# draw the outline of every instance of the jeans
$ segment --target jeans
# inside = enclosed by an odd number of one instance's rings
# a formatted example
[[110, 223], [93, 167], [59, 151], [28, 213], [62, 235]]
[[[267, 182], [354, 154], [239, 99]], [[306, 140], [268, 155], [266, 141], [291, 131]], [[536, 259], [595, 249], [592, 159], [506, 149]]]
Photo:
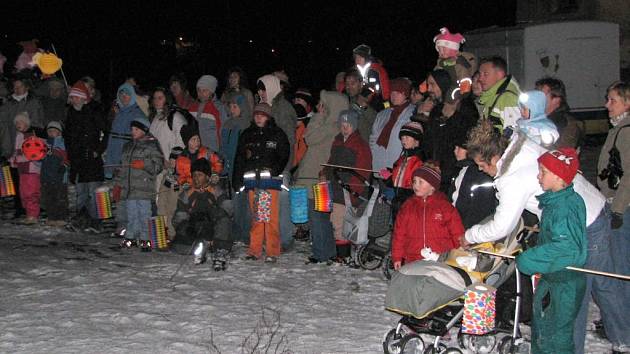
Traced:
[[[575, 354], [583, 354], [589, 303], [592, 297], [599, 307], [606, 334], [613, 345], [630, 344], [630, 317], [626, 315], [630, 312], [630, 308], [620, 293], [624, 281], [609, 277], [594, 275], [586, 275], [586, 289], [582, 304], [575, 321], [574, 332]], [[588, 247], [587, 259], [584, 268], [608, 272], [615, 272], [612, 255], [615, 251], [611, 242], [610, 213], [607, 206], [592, 224], [587, 227]], [[627, 220], [630, 224], [630, 214]]]
[[249, 234], [251, 227], [251, 213], [249, 207], [248, 194], [245, 190], [234, 194], [233, 201], [233, 209], [234, 213], [232, 229], [233, 231], [233, 237], [234, 241], [239, 241], [248, 244], [249, 242]]
[[280, 226], [280, 237], [281, 245], [284, 250], [288, 249], [292, 246], [294, 241], [293, 237], [294, 231], [294, 225], [291, 221], [290, 216], [291, 211], [290, 207], [289, 192], [284, 189], [280, 191], [280, 201], [279, 210], [280, 214], [279, 218]]
[[88, 182], [86, 183], [76, 183], [76, 189], [77, 199], [76, 206], [77, 212], [84, 208], [87, 210], [91, 218], [96, 219], [97, 215], [95, 197], [95, 191], [101, 184], [101, 182]]
[[126, 200], [127, 221], [127, 229], [125, 237], [131, 239], [149, 240], [148, 226], [148, 222], [152, 215], [152, 204], [150, 200]]
[[336, 256], [336, 246], [334, 237], [332, 224], [330, 220], [330, 213], [317, 212], [314, 209], [315, 204], [313, 199], [309, 199], [309, 219], [311, 242], [312, 257], [320, 261], [326, 261]]

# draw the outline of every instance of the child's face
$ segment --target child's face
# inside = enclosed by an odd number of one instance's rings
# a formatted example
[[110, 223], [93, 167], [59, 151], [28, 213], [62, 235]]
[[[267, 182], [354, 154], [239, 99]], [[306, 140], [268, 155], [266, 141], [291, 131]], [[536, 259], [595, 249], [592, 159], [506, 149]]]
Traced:
[[453, 49], [441, 46], [438, 46], [437, 49], [439, 54], [439, 58], [444, 59], [455, 57], [457, 55], [458, 51]]
[[520, 108], [521, 118], [525, 119], [529, 119], [530, 117], [530, 111], [526, 106], [522, 105], [520, 105]]
[[61, 132], [58, 129], [52, 128], [48, 129], [47, 130], [47, 134], [49, 138], [55, 138], [61, 136]]
[[200, 139], [201, 138], [197, 135], [195, 135], [189, 139], [187, 146], [188, 145], [189, 152], [195, 152], [199, 149], [201, 144]]
[[28, 129], [28, 126], [24, 121], [20, 120], [15, 123], [16, 129], [18, 131], [23, 133], [24, 132]]
[[194, 187], [198, 189], [203, 187], [207, 185], [209, 180], [208, 176], [204, 173], [199, 171], [194, 171], [192, 175]]
[[423, 179], [417, 176], [414, 176], [412, 185], [413, 189], [415, 195], [419, 197], [426, 197], [432, 195], [435, 190], [436, 189]]
[[546, 167], [539, 163], [539, 168], [538, 181], [544, 191], [548, 191], [550, 190], [556, 192], [565, 188], [566, 184], [562, 179], [546, 168]]
[[257, 127], [262, 128], [266, 125], [269, 118], [267, 115], [263, 114], [255, 114], [254, 119], [254, 121]]
[[401, 138], [401, 143], [404, 149], [411, 149], [419, 146], [419, 141], [410, 136], [406, 135], [403, 135]]
[[234, 103], [230, 103], [229, 106], [230, 114], [232, 118], [240, 117], [241, 113], [241, 110], [238, 104]]
[[467, 150], [462, 147], [456, 145], [454, 150], [454, 154], [457, 161], [462, 161], [467, 159]]
[[145, 136], [145, 132], [142, 130], [134, 126], [134, 127], [131, 128], [131, 134], [133, 139], [136, 140], [143, 138]]

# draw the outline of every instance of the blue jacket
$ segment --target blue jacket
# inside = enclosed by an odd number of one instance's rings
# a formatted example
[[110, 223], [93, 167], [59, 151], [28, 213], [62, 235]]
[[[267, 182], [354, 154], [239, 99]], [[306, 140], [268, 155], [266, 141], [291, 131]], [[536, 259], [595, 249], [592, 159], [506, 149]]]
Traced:
[[523, 98], [519, 98], [519, 101], [522, 106], [526, 106], [530, 110], [530, 115], [529, 119], [522, 118], [517, 120], [517, 127], [522, 131], [531, 139], [540, 145], [546, 146], [550, 146], [558, 140], [559, 136], [556, 125], [549, 119], [545, 113], [546, 105], [546, 99], [545, 95], [542, 91], [535, 90], [527, 92], [520, 97], [526, 95], [527, 99], [524, 103]]
[[[125, 143], [131, 141], [130, 129], [131, 131], [130, 123], [137, 118], [141, 118], [146, 119], [146, 117], [137, 104], [135, 91], [130, 84], [126, 83], [119, 87], [117, 94], [117, 103], [120, 110], [115, 117], [111, 127], [106, 154], [105, 165], [116, 165], [121, 163], [122, 150]], [[124, 106], [120, 100], [120, 95], [123, 90], [130, 93], [131, 99], [129, 105]], [[105, 171], [106, 178], [112, 178], [114, 168], [109, 167]]]
[[47, 141], [50, 153], [42, 160], [41, 170], [41, 174], [40, 178], [42, 183], [67, 183], [68, 179], [67, 172], [67, 167], [65, 163], [67, 160], [66, 150], [63, 137], [60, 136], [55, 138], [48, 138]]

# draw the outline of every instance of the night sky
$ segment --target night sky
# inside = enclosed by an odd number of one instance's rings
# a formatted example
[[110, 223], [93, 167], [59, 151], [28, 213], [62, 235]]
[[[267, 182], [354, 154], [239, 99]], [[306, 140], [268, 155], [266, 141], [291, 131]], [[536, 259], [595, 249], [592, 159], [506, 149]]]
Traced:
[[[220, 79], [220, 88], [225, 84], [226, 70], [235, 64], [243, 67], [248, 74], [250, 85], [261, 75], [282, 68], [288, 73], [293, 87], [303, 86], [319, 89], [332, 85], [336, 73], [351, 65], [351, 50], [357, 45], [363, 43], [370, 45], [374, 55], [381, 59], [392, 77], [406, 76], [417, 82], [434, 66], [437, 54], [431, 41], [441, 27], [446, 26], [454, 33], [483, 27], [513, 25], [515, 21], [516, 0], [500, 1], [348, 1], [212, 1], [196, 2], [174, 1], [145, 1], [112, 2], [92, 1], [9, 1], [4, 3], [0, 51], [13, 62], [22, 49], [15, 42], [32, 38], [40, 39], [40, 47], [48, 49], [53, 42], [64, 63], [63, 68], [70, 84], [85, 74], [93, 76], [101, 90], [108, 94], [128, 75], [136, 76], [142, 88], [149, 89], [156, 85], [164, 85], [172, 73], [185, 72], [191, 89], [200, 74], [213, 74]], [[174, 43], [180, 38], [199, 45], [177, 52]]]

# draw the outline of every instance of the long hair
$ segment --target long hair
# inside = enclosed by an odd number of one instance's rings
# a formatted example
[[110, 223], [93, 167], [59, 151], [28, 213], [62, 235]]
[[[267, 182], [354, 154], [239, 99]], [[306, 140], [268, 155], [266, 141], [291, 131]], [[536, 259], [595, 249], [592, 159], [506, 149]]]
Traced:
[[229, 77], [231, 73], [237, 73], [239, 76], [239, 80], [238, 84], [241, 89], [246, 88], [244, 89], [249, 89], [248, 84], [247, 74], [245, 72], [242, 68], [238, 66], [233, 66], [235, 67], [232, 67], [227, 71], [226, 82], [228, 86], [226, 89], [230, 90], [229, 89]]
[[175, 100], [169, 89], [162, 87], [157, 87], [152, 90], [150, 98], [149, 113], [149, 121], [153, 120], [157, 114], [157, 110], [153, 104], [153, 97], [156, 92], [161, 92], [165, 95], [165, 99], [164, 112], [168, 111], [169, 107], [174, 106]]

